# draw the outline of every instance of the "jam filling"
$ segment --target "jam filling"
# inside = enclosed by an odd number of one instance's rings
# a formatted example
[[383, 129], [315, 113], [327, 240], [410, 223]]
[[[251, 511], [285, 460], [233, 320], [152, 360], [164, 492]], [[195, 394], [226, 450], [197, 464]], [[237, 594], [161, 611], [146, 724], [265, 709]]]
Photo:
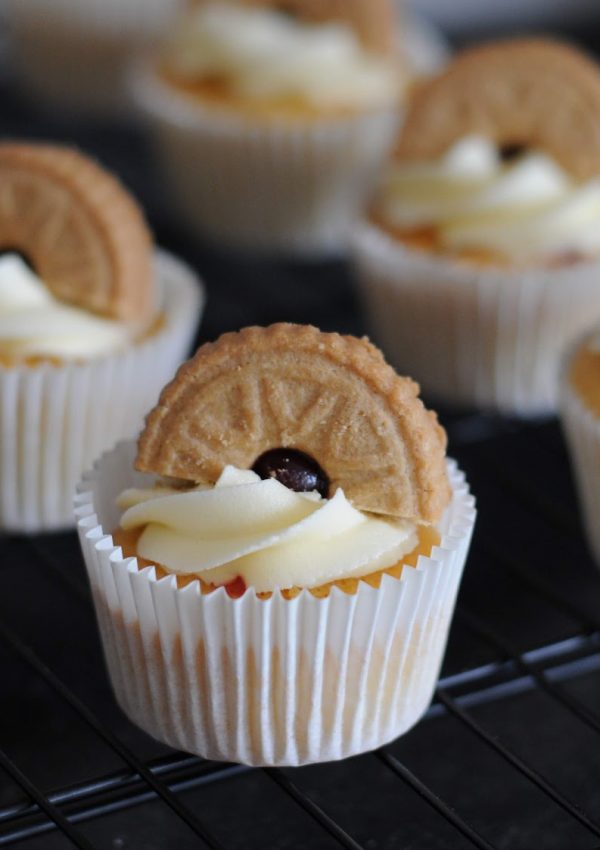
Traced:
[[527, 152], [527, 145], [520, 143], [514, 142], [501, 145], [499, 150], [501, 158], [503, 162], [512, 162]]
[[279, 448], [266, 451], [255, 461], [252, 470], [263, 479], [274, 478], [290, 489], [297, 492], [305, 492], [316, 491], [324, 498], [328, 498], [329, 488], [329, 479], [318, 463], [312, 458], [300, 450]]
[[230, 598], [236, 599], [243, 596], [247, 588], [245, 581], [241, 576], [237, 576], [235, 579], [224, 585], [226, 592]]

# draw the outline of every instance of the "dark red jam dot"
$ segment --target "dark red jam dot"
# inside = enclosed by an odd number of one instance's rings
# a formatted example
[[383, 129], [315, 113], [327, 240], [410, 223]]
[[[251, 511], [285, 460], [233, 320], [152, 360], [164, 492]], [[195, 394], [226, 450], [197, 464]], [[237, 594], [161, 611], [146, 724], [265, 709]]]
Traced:
[[255, 462], [252, 468], [262, 479], [274, 478], [290, 489], [299, 492], [317, 491], [323, 498], [327, 498], [329, 490], [329, 481], [325, 473], [316, 461], [308, 455], [298, 450], [281, 448], [265, 451]]
[[247, 588], [244, 580], [241, 576], [237, 576], [237, 577], [227, 584], [226, 583], [225, 588], [226, 592], [230, 598], [241, 598], [244, 594]]
[[299, 11], [295, 7], [293, 3], [285, 2], [284, 1], [278, 3], [276, 7], [278, 12], [283, 15], [292, 19], [293, 20], [297, 20], [299, 17]]
[[513, 161], [524, 154], [527, 149], [526, 145], [519, 143], [507, 143], [500, 146], [500, 156], [503, 162], [509, 162]]

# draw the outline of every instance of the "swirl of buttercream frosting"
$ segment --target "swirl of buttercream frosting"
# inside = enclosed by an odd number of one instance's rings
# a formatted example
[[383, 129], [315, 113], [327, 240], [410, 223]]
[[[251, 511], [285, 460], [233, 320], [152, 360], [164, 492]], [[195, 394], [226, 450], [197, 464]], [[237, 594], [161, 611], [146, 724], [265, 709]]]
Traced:
[[224, 2], [211, 2], [203, 5], [185, 18], [171, 37], [166, 53], [166, 64], [169, 70], [185, 79], [222, 79], [239, 95], [257, 100], [297, 97], [317, 107], [369, 107], [393, 101], [400, 93], [401, 81], [394, 60], [368, 52], [351, 27], [341, 22], [314, 24], [293, 19], [273, 10], [243, 7]]
[[376, 204], [377, 211], [385, 222], [406, 231], [426, 227], [434, 227], [441, 246], [450, 250], [483, 249], [494, 251], [516, 260], [544, 258], [570, 251], [589, 256], [600, 254], [600, 178], [581, 183], [574, 180], [547, 154], [533, 150], [505, 163], [496, 145], [483, 137], [469, 136], [456, 143], [438, 160], [423, 162], [396, 161], [390, 165], [382, 180]]
[[175, 573], [198, 576], [208, 583], [222, 586], [241, 576], [247, 586], [261, 592], [296, 586], [311, 588], [339, 579], [365, 576], [372, 572], [392, 566], [417, 546], [416, 524], [402, 520], [390, 521], [360, 512], [349, 503], [339, 488], [330, 500], [321, 498], [318, 493], [296, 493], [274, 479], [261, 480], [254, 472], [227, 466], [214, 487], [200, 487], [183, 491], [166, 487], [126, 490], [117, 502], [125, 511], [121, 519], [121, 527], [126, 530], [143, 527], [137, 546], [138, 555]]
[[57, 300], [42, 282], [17, 254], [7, 254], [0, 257], [0, 354], [16, 359], [33, 356], [83, 360], [112, 353], [125, 348], [132, 338], [132, 327], [125, 323], [107, 319]]

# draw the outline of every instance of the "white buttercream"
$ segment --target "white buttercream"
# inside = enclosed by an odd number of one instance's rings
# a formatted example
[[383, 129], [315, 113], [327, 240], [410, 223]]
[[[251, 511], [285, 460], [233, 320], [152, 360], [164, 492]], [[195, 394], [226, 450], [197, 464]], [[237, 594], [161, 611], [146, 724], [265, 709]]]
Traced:
[[540, 257], [571, 251], [593, 256], [600, 252], [600, 178], [578, 185], [549, 155], [532, 151], [511, 162], [503, 163], [495, 144], [483, 138], [474, 136], [460, 140], [437, 161], [425, 163], [393, 163], [382, 181], [378, 203], [381, 214], [392, 225], [406, 229], [434, 226], [442, 245], [451, 249], [489, 249], [517, 259]]
[[354, 509], [339, 488], [331, 499], [323, 499], [316, 493], [295, 493], [274, 479], [262, 480], [254, 472], [227, 467], [214, 487], [179, 491], [163, 488], [125, 491], [119, 499], [119, 506], [127, 508], [121, 520], [124, 530], [145, 526], [136, 548], [139, 555], [176, 573], [200, 575], [206, 582], [222, 586], [241, 575], [247, 585], [260, 592], [295, 586], [314, 587], [341, 578], [359, 577], [393, 565], [417, 545], [416, 527], [413, 523], [377, 519]]
[[343, 23], [309, 24], [295, 20], [273, 10], [241, 7], [222, 2], [206, 3], [184, 19], [172, 37], [167, 54], [168, 66], [176, 73], [187, 79], [222, 78], [237, 93], [247, 98], [268, 99], [283, 97], [299, 97], [319, 107], [354, 107], [374, 105], [391, 101], [399, 94], [400, 84], [397, 68], [388, 59], [367, 52], [351, 27]]
[[0, 353], [16, 357], [32, 356], [86, 359], [110, 353], [124, 348], [130, 340], [132, 331], [127, 325], [99, 317], [82, 309], [70, 306], [55, 299], [43, 283], [17, 254], [9, 254], [0, 257]]

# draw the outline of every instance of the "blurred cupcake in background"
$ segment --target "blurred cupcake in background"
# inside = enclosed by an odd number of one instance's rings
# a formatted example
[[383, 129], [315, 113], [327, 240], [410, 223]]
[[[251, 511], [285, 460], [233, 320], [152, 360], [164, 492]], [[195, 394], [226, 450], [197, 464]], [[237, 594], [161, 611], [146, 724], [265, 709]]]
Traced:
[[596, 561], [600, 567], [600, 322], [578, 340], [565, 356], [561, 376], [560, 403], [561, 418], [573, 468], [588, 541]]
[[155, 401], [159, 390], [186, 354], [197, 326], [202, 297], [197, 276], [169, 255], [155, 251], [143, 214], [131, 196], [113, 176], [77, 151], [58, 146], [3, 142], [0, 146], [0, 531], [42, 531], [72, 526], [71, 498], [79, 475], [97, 454], [120, 439], [137, 435], [146, 408]]
[[6, 17], [11, 37], [18, 79], [41, 103], [77, 110], [78, 114], [98, 114], [102, 116], [128, 115], [129, 100], [124, 78], [132, 53], [152, 46], [182, 4], [182, 0], [6, 0]]
[[393, 159], [384, 173], [367, 221], [360, 228], [355, 246], [359, 277], [373, 335], [398, 368], [414, 375], [427, 394], [449, 404], [473, 405], [507, 414], [542, 415], [556, 410], [559, 360], [564, 349], [600, 312], [600, 71], [597, 65], [568, 45], [542, 39], [503, 41], [465, 51], [444, 72], [416, 89]]
[[236, 2], [209, 0], [192, 5], [154, 61], [138, 67], [133, 76], [133, 92], [138, 105], [147, 114], [173, 198], [191, 226], [208, 239], [223, 245], [262, 252], [287, 252], [307, 255], [339, 252], [345, 248], [354, 224], [396, 135], [407, 74], [394, 48], [394, 16], [391, 0], [245, 0]]

